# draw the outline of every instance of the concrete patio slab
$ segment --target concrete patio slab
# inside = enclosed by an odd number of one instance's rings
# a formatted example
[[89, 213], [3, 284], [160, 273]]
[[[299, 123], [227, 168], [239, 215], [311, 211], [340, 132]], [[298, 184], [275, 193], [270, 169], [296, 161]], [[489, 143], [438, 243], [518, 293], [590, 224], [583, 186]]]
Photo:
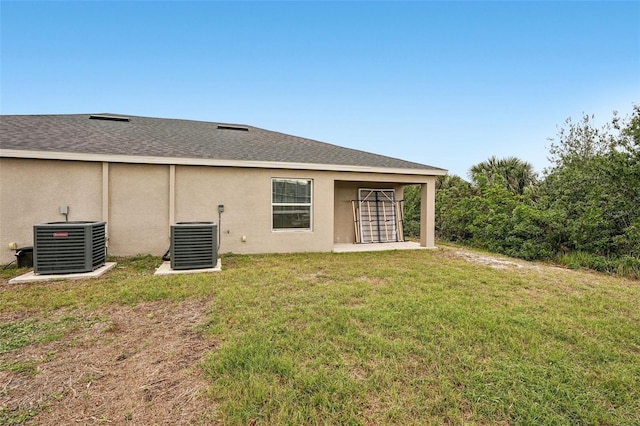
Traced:
[[333, 252], [337, 253], [352, 252], [388, 251], [391, 250], [411, 250], [434, 249], [421, 246], [418, 242], [396, 242], [394, 243], [374, 243], [352, 244], [334, 244]]

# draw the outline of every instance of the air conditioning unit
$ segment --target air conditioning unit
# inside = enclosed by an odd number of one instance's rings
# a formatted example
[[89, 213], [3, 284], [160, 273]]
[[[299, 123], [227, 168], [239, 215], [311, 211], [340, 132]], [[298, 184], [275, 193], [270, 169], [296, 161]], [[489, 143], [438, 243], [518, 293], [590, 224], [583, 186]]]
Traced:
[[217, 225], [213, 222], [179, 222], [171, 225], [171, 247], [170, 252], [171, 268], [178, 270], [213, 268], [217, 263]]
[[79, 222], [56, 222], [34, 225], [34, 244], [33, 251], [34, 273], [39, 274], [58, 274], [90, 272], [104, 265], [106, 258], [106, 243], [105, 222], [77, 221]]

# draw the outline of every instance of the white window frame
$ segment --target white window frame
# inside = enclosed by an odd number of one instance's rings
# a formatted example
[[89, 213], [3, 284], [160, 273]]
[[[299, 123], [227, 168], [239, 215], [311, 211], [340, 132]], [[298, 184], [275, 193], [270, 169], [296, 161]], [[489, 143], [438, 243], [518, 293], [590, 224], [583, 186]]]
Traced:
[[[271, 179], [270, 193], [271, 201], [271, 226], [272, 232], [313, 232], [313, 210], [314, 188], [314, 180], [309, 178], [275, 177]], [[304, 181], [309, 183], [310, 187], [310, 203], [276, 203], [273, 199], [273, 187], [275, 181]], [[292, 206], [309, 207], [309, 228], [274, 228], [274, 206]]]

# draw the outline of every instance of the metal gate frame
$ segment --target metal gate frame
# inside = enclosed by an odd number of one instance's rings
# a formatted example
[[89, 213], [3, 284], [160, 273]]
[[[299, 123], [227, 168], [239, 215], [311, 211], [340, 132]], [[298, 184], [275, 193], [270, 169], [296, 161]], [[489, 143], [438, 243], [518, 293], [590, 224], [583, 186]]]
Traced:
[[352, 200], [352, 209], [354, 220], [354, 228], [356, 239], [356, 243], [376, 243], [399, 242], [404, 241], [403, 226], [403, 200], [395, 201], [395, 190], [391, 189], [378, 189], [360, 188], [358, 191], [358, 200]]

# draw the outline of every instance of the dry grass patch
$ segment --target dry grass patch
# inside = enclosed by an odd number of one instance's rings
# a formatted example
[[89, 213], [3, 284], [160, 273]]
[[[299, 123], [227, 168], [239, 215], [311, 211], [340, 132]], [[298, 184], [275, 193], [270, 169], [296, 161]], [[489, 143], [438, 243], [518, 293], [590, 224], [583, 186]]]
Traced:
[[98, 423], [167, 424], [183, 424], [206, 423], [203, 413], [210, 411], [211, 405], [206, 396], [207, 383], [197, 365], [202, 356], [217, 344], [214, 339], [198, 331], [197, 327], [205, 320], [207, 303], [203, 301], [188, 301], [177, 303], [163, 302], [145, 302], [133, 307], [115, 306], [86, 315], [80, 327], [60, 340], [44, 344], [29, 345], [3, 355], [5, 363], [11, 365], [36, 365], [37, 371], [0, 371], [0, 382], [4, 384], [0, 392], [0, 402], [5, 422], [16, 423], [22, 418], [32, 424], [94, 424]]

